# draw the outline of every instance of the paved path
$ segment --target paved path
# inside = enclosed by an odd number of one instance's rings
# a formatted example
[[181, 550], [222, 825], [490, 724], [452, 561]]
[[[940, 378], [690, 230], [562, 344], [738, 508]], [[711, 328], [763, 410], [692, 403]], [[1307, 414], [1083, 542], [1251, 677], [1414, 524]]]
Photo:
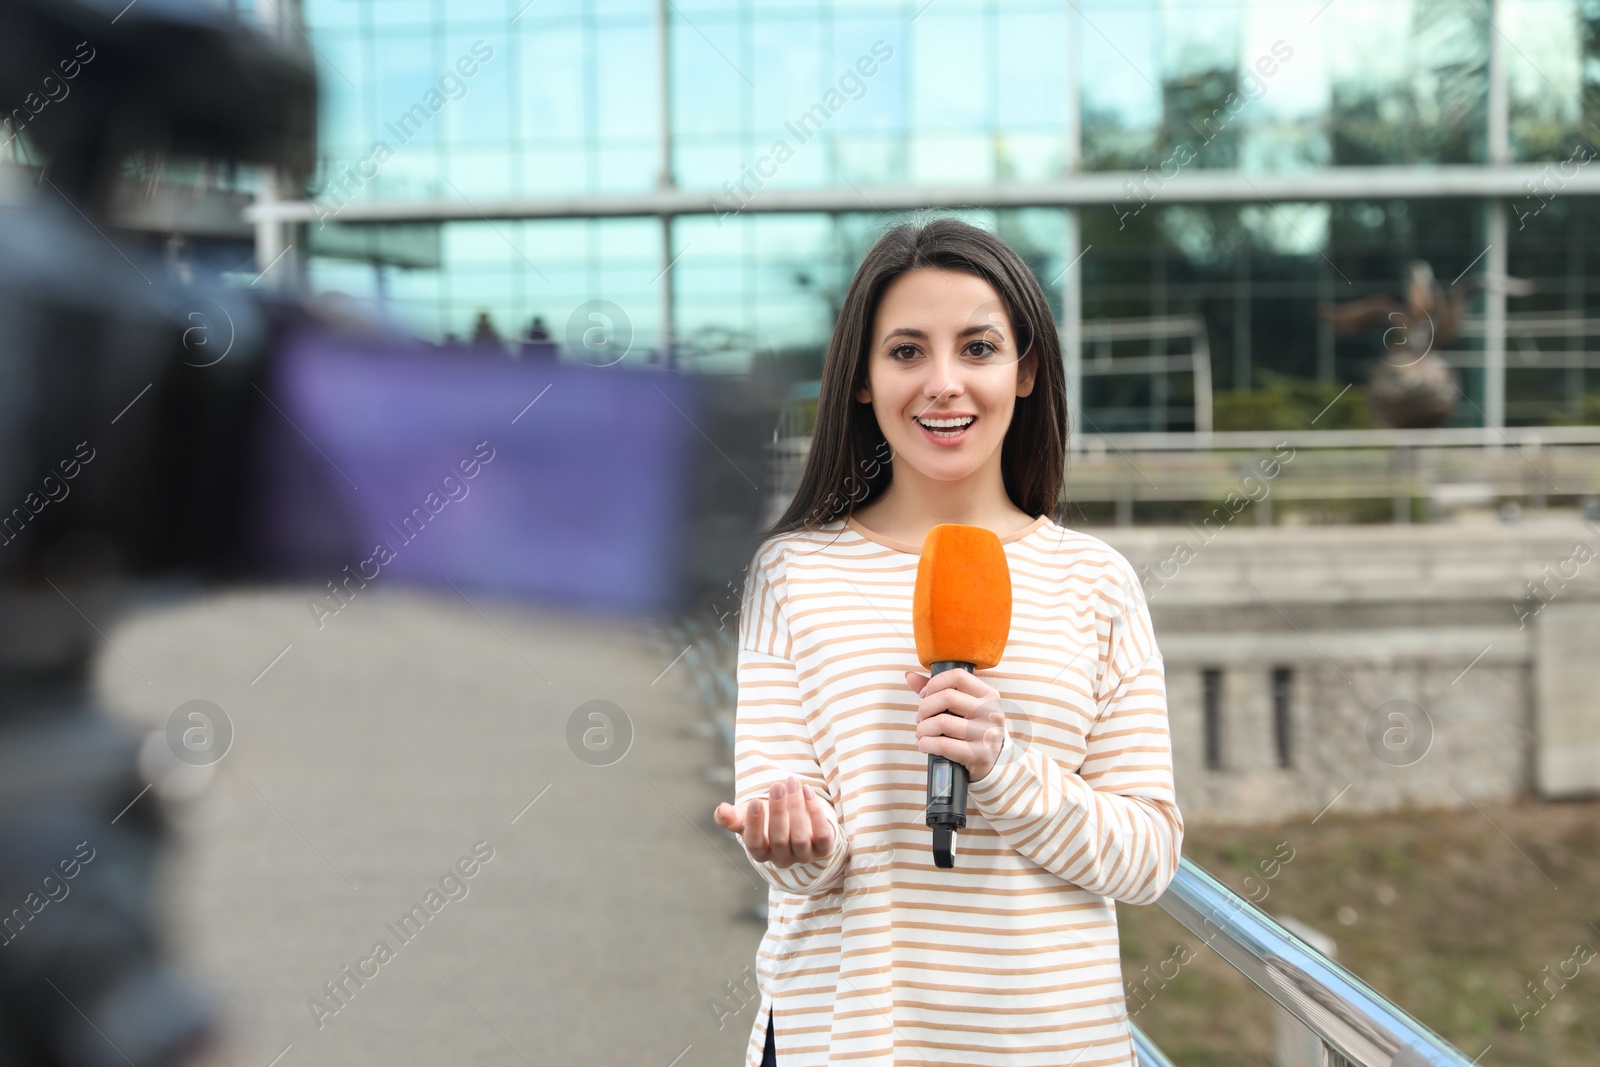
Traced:
[[[177, 807], [181, 839], [165, 894], [179, 956], [221, 996], [231, 1036], [208, 1067], [393, 1064], [670, 1066], [739, 1064], [756, 1009], [747, 1005], [720, 1030], [708, 1005], [751, 970], [763, 926], [747, 915], [761, 882], [709, 814], [726, 790], [702, 777], [716, 751], [699, 733], [684, 666], [644, 626], [462, 595], [444, 590], [369, 589], [318, 632], [301, 591], [237, 593], [132, 617], [111, 630], [96, 682], [123, 717], [153, 730], [188, 699], [209, 699], [226, 711], [237, 735], [204, 794]], [[630, 718], [636, 733], [626, 756], [609, 766], [590, 766], [568, 746], [567, 721], [580, 703], [611, 700]], [[408, 943], [389, 929], [482, 840], [494, 853], [468, 880], [445, 881], [435, 913]], [[354, 972], [382, 939], [393, 956], [319, 1023], [309, 1004], [348, 965]]]

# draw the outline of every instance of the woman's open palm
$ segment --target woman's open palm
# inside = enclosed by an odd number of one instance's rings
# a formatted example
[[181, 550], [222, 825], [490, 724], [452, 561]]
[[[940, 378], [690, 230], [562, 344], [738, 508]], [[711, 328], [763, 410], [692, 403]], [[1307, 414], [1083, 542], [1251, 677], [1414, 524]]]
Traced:
[[714, 813], [717, 824], [739, 835], [751, 858], [758, 862], [770, 862], [779, 867], [808, 862], [828, 855], [835, 845], [835, 830], [823, 807], [824, 801], [810, 786], [791, 776], [787, 783], [774, 783], [769, 790], [768, 798], [750, 800], [743, 810], [727, 802], [719, 804]]

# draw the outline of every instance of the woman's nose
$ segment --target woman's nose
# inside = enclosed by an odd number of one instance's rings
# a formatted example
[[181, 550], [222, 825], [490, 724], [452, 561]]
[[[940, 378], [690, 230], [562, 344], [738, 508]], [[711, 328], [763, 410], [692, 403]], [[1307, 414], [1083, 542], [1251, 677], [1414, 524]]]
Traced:
[[964, 391], [964, 386], [960, 379], [959, 366], [958, 362], [952, 355], [937, 355], [928, 362], [928, 377], [924, 384], [924, 394], [930, 399], [936, 401], [947, 397], [960, 396]]

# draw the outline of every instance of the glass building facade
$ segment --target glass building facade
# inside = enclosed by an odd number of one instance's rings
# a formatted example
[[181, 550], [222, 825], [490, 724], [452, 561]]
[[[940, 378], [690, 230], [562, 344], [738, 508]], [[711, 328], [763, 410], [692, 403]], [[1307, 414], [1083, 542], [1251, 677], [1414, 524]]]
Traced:
[[[1595, 186], [1584, 170], [1599, 143], [1600, 4], [1587, 0], [1170, 0], [856, 2], [444, 0], [304, 0], [301, 21], [317, 52], [324, 85], [321, 183], [302, 235], [310, 286], [381, 302], [427, 338], [468, 337], [482, 314], [509, 339], [539, 316], [558, 342], [590, 301], [616, 304], [643, 349], [670, 339], [688, 365], [735, 369], [752, 351], [784, 354], [818, 368], [850, 273], [884, 224], [947, 209], [996, 230], [1025, 256], [1050, 294], [1064, 329], [1083, 336], [1082, 410], [1100, 429], [1193, 429], [1195, 379], [1186, 373], [1117, 373], [1104, 361], [1190, 352], [1197, 338], [1129, 328], [1097, 346], [1096, 323], [1198, 321], [1218, 395], [1289, 378], [1333, 384], [1355, 382], [1386, 343], [1383, 328], [1339, 336], [1318, 308], [1385, 294], [1399, 300], [1411, 263], [1425, 261], [1441, 285], [1470, 283], [1497, 266], [1519, 282], [1504, 299], [1504, 344], [1490, 325], [1494, 284], [1473, 286], [1454, 355], [1470, 399], [1454, 420], [1476, 426], [1494, 404], [1482, 364], [1504, 358], [1504, 423], [1587, 419], [1588, 338], [1600, 329], [1589, 267]], [[1359, 168], [1501, 172], [1519, 179], [1497, 202], [1467, 186], [1413, 182], [1394, 195], [1273, 195], [1259, 184]], [[430, 251], [419, 257], [352, 256], [340, 231], [396, 205]], [[1118, 177], [1098, 199], [937, 203], [937, 189], [1059, 189], [1101, 174]], [[628, 205], [669, 191], [698, 206], [669, 214]], [[883, 190], [930, 196], [917, 208], [885, 206]], [[826, 209], [795, 208], [785, 197], [833, 193]], [[1196, 176], [1217, 178], [1203, 198], [1185, 192]]]

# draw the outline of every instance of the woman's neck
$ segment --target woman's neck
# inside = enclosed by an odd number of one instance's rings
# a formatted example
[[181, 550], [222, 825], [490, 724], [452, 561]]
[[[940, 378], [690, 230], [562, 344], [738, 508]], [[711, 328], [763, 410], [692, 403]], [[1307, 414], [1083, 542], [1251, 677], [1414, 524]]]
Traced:
[[854, 511], [853, 519], [869, 530], [890, 539], [920, 544], [934, 526], [949, 523], [983, 527], [1004, 538], [1024, 528], [1036, 518], [1016, 506], [1001, 488], [997, 499], [987, 494], [980, 499], [952, 490], [948, 483], [936, 483], [928, 487], [933, 492], [919, 492], [896, 481], [878, 500]]

